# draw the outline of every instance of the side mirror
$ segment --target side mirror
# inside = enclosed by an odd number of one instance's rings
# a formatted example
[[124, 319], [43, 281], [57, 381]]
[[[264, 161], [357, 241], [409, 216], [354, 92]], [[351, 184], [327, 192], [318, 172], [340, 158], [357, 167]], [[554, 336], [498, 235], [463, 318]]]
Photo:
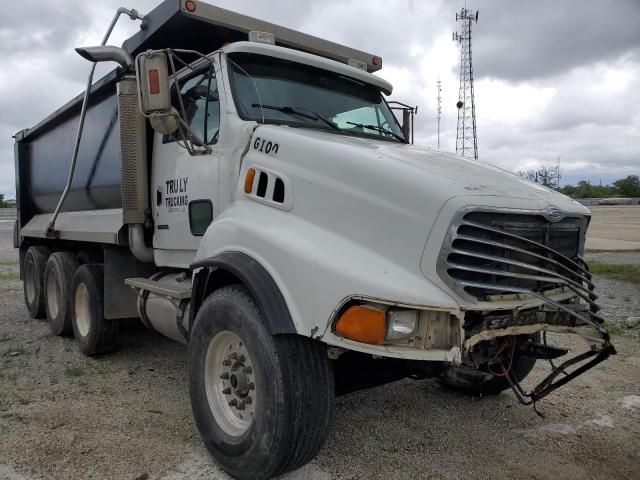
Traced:
[[166, 113], [170, 112], [172, 107], [170, 94], [167, 56], [163, 53], [155, 52], [150, 52], [140, 56], [136, 67], [136, 71], [141, 99], [140, 105], [143, 114], [148, 115], [158, 112], [161, 113]]
[[162, 52], [150, 52], [139, 55], [136, 61], [136, 74], [138, 86], [139, 103], [142, 114], [148, 118], [153, 129], [163, 134], [173, 134], [179, 127], [179, 113], [172, 107], [171, 100], [167, 55]]
[[402, 129], [404, 134], [407, 139], [411, 138], [411, 113], [409, 110], [405, 109], [404, 111], [403, 109], [403, 114]]
[[392, 111], [402, 111], [402, 122], [401, 127], [404, 134], [408, 141], [413, 144], [414, 130], [414, 117], [418, 112], [418, 106], [413, 107], [397, 101], [390, 101], [387, 102], [389, 106]]

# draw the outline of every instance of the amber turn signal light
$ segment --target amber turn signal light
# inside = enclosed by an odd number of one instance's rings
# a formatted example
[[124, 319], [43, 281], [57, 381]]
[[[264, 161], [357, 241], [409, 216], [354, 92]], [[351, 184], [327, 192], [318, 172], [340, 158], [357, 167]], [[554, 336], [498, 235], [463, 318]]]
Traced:
[[360, 342], [379, 345], [384, 342], [387, 329], [386, 320], [386, 315], [384, 311], [365, 306], [353, 306], [348, 309], [340, 318], [336, 324], [335, 331], [340, 335], [346, 338]]
[[247, 193], [251, 193], [253, 188], [253, 184], [256, 172], [255, 169], [251, 168], [247, 171], [247, 174], [245, 178], [244, 188], [244, 192]]

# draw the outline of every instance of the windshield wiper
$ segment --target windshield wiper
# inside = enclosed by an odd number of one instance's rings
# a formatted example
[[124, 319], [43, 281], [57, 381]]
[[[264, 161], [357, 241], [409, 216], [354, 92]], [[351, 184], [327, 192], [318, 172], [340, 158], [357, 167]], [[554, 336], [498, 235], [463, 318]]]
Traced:
[[[274, 110], [279, 111], [286, 114], [299, 116], [305, 118], [313, 120], [319, 120], [323, 122], [329, 126], [333, 129], [337, 131], [341, 131], [340, 127], [339, 127], [334, 123], [330, 120], [315, 112], [309, 109], [301, 107], [281, 106], [266, 105], [262, 104], [255, 103], [251, 105], [254, 108], [261, 108]], [[309, 113], [304, 113], [304, 111], [311, 112]]]
[[379, 132], [391, 135], [395, 138], [404, 143], [407, 143], [407, 139], [386, 128], [370, 124], [364, 124], [347, 121], [346, 123], [354, 126], [360, 128], [375, 130]]

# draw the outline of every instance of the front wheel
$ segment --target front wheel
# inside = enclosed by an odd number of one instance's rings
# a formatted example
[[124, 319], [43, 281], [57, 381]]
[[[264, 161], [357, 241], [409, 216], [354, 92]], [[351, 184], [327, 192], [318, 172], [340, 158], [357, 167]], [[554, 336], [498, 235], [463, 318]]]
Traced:
[[243, 479], [257, 479], [268, 478], [299, 468], [314, 458], [323, 445], [328, 435], [334, 408], [334, 386], [332, 368], [324, 347], [320, 342], [294, 335], [270, 335], [265, 326], [262, 314], [246, 289], [240, 286], [224, 287], [213, 293], [200, 308], [193, 327], [189, 347], [189, 369], [191, 402], [196, 423], [206, 446], [222, 467], [235, 477]]

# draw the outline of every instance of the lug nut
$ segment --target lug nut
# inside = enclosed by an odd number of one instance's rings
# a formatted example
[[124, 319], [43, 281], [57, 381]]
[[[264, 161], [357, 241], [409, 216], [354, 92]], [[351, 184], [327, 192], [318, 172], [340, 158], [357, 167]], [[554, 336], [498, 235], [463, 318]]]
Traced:
[[238, 358], [239, 361], [243, 363], [244, 363], [246, 359], [244, 355], [239, 355]]
[[229, 356], [229, 358], [233, 359], [233, 360], [237, 359], [238, 356], [236, 352], [232, 352]]
[[252, 368], [251, 366], [247, 366], [246, 368], [245, 366], [244, 372], [247, 374], [252, 374]]
[[231, 399], [233, 400], [229, 401], [229, 405], [232, 406], [236, 406], [237, 404], [237, 400], [235, 399]]
[[237, 407], [240, 410], [245, 410], [245, 404], [244, 402], [240, 402]]
[[231, 393], [231, 388], [227, 387], [222, 390], [223, 395], [224, 394], [227, 395]]
[[254, 390], [255, 388], [255, 387], [254, 383], [249, 383], [247, 388], [250, 390]]
[[220, 375], [220, 378], [224, 380], [225, 380], [229, 378], [229, 374], [228, 372], [224, 372], [224, 373]]
[[249, 405], [252, 404], [252, 398], [249, 396], [244, 399], [244, 403]]
[[227, 359], [223, 361], [223, 366], [231, 366], [232, 361]]

